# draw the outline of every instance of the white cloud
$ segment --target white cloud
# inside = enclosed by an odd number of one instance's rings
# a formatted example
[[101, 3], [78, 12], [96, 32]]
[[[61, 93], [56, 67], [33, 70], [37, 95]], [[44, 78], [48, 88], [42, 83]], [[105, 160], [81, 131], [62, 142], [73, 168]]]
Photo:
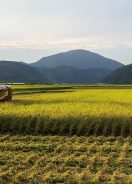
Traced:
[[60, 39], [56, 38], [50, 39], [46, 38], [48, 39], [32, 40], [34, 39], [28, 40], [1, 40], [0, 43], [0, 49], [10, 48], [19, 49], [17, 48], [28, 49], [66, 49], [66, 50], [71, 49], [83, 48], [90, 49], [102, 49], [122, 47], [128, 48], [132, 48], [132, 44], [131, 40], [127, 41], [128, 40], [120, 41], [115, 40], [99, 37], [89, 38], [85, 37], [83, 38], [68, 38]]

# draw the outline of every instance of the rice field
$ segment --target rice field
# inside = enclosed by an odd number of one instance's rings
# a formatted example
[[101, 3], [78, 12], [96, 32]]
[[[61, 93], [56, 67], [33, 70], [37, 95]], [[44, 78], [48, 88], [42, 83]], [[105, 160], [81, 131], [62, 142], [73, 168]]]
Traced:
[[[18, 87], [13, 90], [20, 90], [22, 94], [16, 94], [16, 91], [14, 91], [15, 94], [12, 102], [8, 103], [0, 103], [0, 133], [21, 133], [25, 134], [60, 135], [81, 135], [86, 136], [93, 135], [97, 136], [101, 135], [108, 136], [110, 135], [115, 136], [132, 136], [132, 90], [130, 89], [90, 89], [67, 89], [67, 87], [63, 88], [61, 91], [56, 89], [51, 92], [49, 86], [46, 93], [29, 93], [36, 87], [32, 87], [27, 88], [22, 86], [22, 88]], [[26, 89], [29, 94], [22, 93], [22, 89]]]
[[103, 88], [102, 86], [96, 86], [46, 85], [24, 85], [20, 86], [13, 86], [13, 102], [0, 103], [0, 184], [58, 184], [60, 183], [69, 184], [132, 184], [132, 121], [132, 93], [131, 86], [108, 86]]
[[0, 136], [0, 184], [57, 184], [61, 183], [68, 184], [132, 184], [132, 139], [129, 137], [125, 138], [121, 137], [112, 137], [114, 136], [106, 137], [102, 136], [96, 137], [92, 136], [88, 137], [80, 136], [45, 136], [17, 135], [5, 134]]

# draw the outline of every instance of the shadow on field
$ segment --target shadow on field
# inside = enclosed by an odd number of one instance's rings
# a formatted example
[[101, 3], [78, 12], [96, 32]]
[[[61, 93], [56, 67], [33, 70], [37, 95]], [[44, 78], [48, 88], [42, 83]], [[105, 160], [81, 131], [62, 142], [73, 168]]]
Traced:
[[58, 100], [56, 99], [48, 100], [48, 98], [46, 99], [36, 99], [34, 95], [34, 99], [30, 99], [25, 97], [25, 99], [16, 99], [9, 103], [11, 103], [15, 105], [23, 105], [27, 106], [25, 105], [40, 104], [57, 104], [72, 103], [84, 103], [92, 105], [96, 104], [97, 106], [97, 104], [101, 105], [108, 104], [112, 106], [114, 105], [115, 106], [129, 107], [130, 109], [132, 106], [132, 104], [130, 103], [114, 101], [113, 102], [109, 102], [105, 101], [107, 102], [102, 101], [92, 100], [88, 101], [90, 100], [84, 100], [86, 99], [82, 100], [83, 99], [79, 100], [67, 100], [69, 99], [65, 100], [62, 99]]
[[68, 89], [62, 90], [64, 89], [60, 90], [62, 89], [58, 90], [53, 90], [55, 89], [51, 90], [53, 89], [47, 90], [48, 89], [43, 90], [39, 90], [35, 89], [37, 90], [26, 90], [28, 91], [24, 90], [17, 90], [12, 93], [15, 95], [20, 95], [33, 94], [47, 93], [64, 93], [69, 92], [73, 92], [76, 90]]
[[[9, 102], [16, 105], [24, 105], [39, 104], [51, 104], [56, 103], [54, 104], [59, 103], [57, 104], [62, 103], [63, 103], [62, 99], [61, 101], [55, 100], [50, 101], [46, 100], [36, 99], [36, 95], [42, 94], [43, 93], [41, 92], [37, 92], [39, 93], [34, 92], [32, 93], [13, 94], [15, 95], [19, 95], [17, 96], [21, 95], [25, 95], [25, 99], [20, 99], [22, 98], [18, 99], [13, 99], [12, 102]], [[48, 91], [42, 92], [45, 93], [56, 93], [54, 94], [59, 93], [76, 92], [72, 90], [64, 90], [66, 91], [62, 90], [64, 91]], [[28, 98], [31, 94], [33, 98], [34, 96], [34, 99], [28, 99]], [[65, 104], [67, 101], [64, 101]], [[27, 98], [26, 100], [26, 96], [27, 94]]]
[[28, 88], [25, 87], [23, 88], [17, 88], [12, 90], [15, 91], [41, 91], [46, 90], [44, 91], [49, 90], [70, 90], [73, 88], [71, 87], [44, 87], [46, 88], [42, 87], [44, 88], [40, 87], [41, 88], [37, 87], [30, 87], [32, 88], [26, 87]]
[[37, 105], [38, 104], [59, 104], [66, 103], [66, 100], [64, 103], [61, 99], [61, 101], [57, 100], [47, 101], [49, 100], [34, 99], [35, 100], [31, 99], [33, 100], [29, 99], [25, 100], [26, 99], [15, 99], [17, 100], [13, 100], [11, 103], [19, 106], [20, 105], [25, 105], [23, 106], [35, 104]]
[[130, 103], [126, 102], [128, 103], [124, 102], [114, 101], [112, 102], [108, 102], [112, 105], [117, 105], [125, 107], [132, 107], [132, 103]]
[[69, 136], [75, 135], [90, 136], [88, 135], [100, 136], [102, 135], [107, 136], [111, 135], [116, 136], [132, 136], [132, 117], [119, 116], [111, 116], [103, 115], [105, 116], [100, 116], [100, 118], [93, 116], [86, 116], [82, 115], [78, 116], [56, 117], [52, 117], [44, 115], [39, 116], [39, 112], [38, 114], [34, 114], [29, 116], [28, 113], [23, 116], [17, 115], [18, 114], [12, 115], [4, 115], [0, 117], [0, 133], [4, 133], [23, 134], [32, 134], [53, 135], [71, 135]]
[[105, 103], [103, 102], [92, 101], [84, 100], [75, 100], [77, 99], [73, 100], [65, 100], [61, 99], [59, 100], [53, 99], [49, 101], [47, 98], [47, 100], [45, 99], [40, 100], [42, 99], [34, 99], [36, 98], [32, 99], [28, 99], [28, 97], [26, 101], [26, 99], [16, 99], [11, 102], [12, 104], [17, 105], [25, 105], [23, 106], [35, 104], [37, 105], [38, 104], [59, 104], [72, 103], [76, 103], [74, 104], [79, 103], [83, 103], [90, 104], [90, 105], [99, 103], [100, 105]]

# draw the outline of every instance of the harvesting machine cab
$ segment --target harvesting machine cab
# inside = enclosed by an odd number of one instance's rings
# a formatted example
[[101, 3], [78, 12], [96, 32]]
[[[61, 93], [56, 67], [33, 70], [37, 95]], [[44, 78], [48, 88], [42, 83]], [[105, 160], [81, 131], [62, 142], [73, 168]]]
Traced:
[[0, 101], [6, 102], [7, 101], [11, 101], [12, 99], [12, 91], [11, 86], [7, 85], [0, 85]]

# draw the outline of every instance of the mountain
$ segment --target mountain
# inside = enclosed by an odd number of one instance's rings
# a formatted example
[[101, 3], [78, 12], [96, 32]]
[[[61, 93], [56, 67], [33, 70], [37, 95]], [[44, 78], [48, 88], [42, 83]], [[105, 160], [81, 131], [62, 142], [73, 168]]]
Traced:
[[82, 69], [97, 68], [106, 68], [112, 70], [114, 70], [123, 66], [124, 65], [120, 63], [111, 59], [106, 58], [98, 54], [84, 50], [73, 50], [71, 51], [70, 51], [53, 55], [51, 56], [45, 57], [36, 62], [31, 64], [32, 66], [39, 67], [51, 68], [55, 67], [64, 66], [69, 66]]
[[18, 83], [22, 82], [27, 83], [37, 83], [41, 82], [42, 83], [46, 82], [53, 83], [96, 83], [101, 80], [112, 71], [113, 70], [111, 70], [104, 68], [99, 68], [83, 69], [67, 66], [62, 66], [51, 68], [38, 67], [36, 68], [24, 63], [9, 61], [0, 61], [0, 81], [3, 82], [11, 82]]
[[91, 52], [83, 50], [75, 50], [67, 52], [58, 54], [43, 58], [39, 61], [31, 64], [27, 64], [22, 62], [6, 61], [0, 61], [0, 81], [5, 82], [13, 82], [18, 83], [16, 82], [35, 83], [43, 83], [47, 82], [52, 83], [79, 83], [77, 84], [96, 83], [102, 81], [103, 79], [104, 78], [114, 70], [123, 66], [125, 66], [124, 65], [116, 61], [112, 60]]
[[[30, 66], [30, 65], [19, 62], [9, 61], [0, 61], [0, 81], [5, 82], [35, 82], [42, 81], [41, 75], [38, 70], [33, 67]], [[44, 75], [43, 77], [43, 82], [44, 80]]]
[[111, 84], [132, 84], [132, 64], [125, 66], [116, 70], [103, 79], [103, 82]]
[[47, 82], [58, 83], [96, 83], [100, 81], [107, 75], [113, 71], [105, 68], [99, 68], [83, 69], [67, 66], [60, 66], [58, 67], [50, 68], [46, 68], [38, 67], [39, 72], [42, 74], [44, 73], [47, 79]]

